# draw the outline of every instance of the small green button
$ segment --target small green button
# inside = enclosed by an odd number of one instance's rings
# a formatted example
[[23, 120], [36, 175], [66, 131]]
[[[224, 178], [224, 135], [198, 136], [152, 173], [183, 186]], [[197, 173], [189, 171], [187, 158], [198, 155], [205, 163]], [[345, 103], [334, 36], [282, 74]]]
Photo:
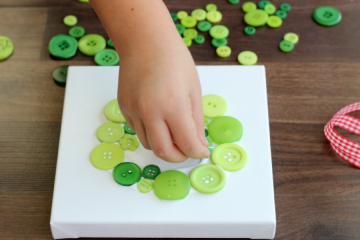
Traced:
[[211, 155], [211, 161], [222, 168], [227, 171], [233, 172], [237, 171], [241, 169], [246, 165], [247, 159], [247, 155], [245, 150], [241, 147], [236, 144], [232, 143], [225, 143], [227, 144], [222, 144], [217, 146]]
[[142, 179], [137, 183], [137, 187], [138, 189], [141, 193], [147, 193], [151, 191], [153, 187], [153, 182], [151, 180], [147, 179]]
[[264, 9], [267, 4], [271, 4], [271, 2], [267, 1], [260, 1], [258, 2], [258, 6], [260, 9]]
[[215, 25], [217, 26], [214, 26], [210, 29], [210, 33], [211, 37], [215, 38], [216, 39], [222, 39], [227, 38], [229, 34], [229, 30], [226, 26], [220, 25]]
[[180, 21], [181, 20], [187, 17], [188, 15], [188, 13], [184, 11], [180, 11], [177, 13], [177, 17]]
[[78, 43], [76, 39], [73, 37], [66, 35], [61, 34], [54, 36], [50, 41], [48, 49], [51, 55], [55, 57], [66, 59], [73, 57], [76, 53], [78, 47]]
[[14, 49], [13, 43], [12, 42], [8, 37], [4, 36], [0, 36], [0, 60], [2, 60], [6, 59], [13, 53]]
[[106, 142], [111, 143], [119, 141], [124, 135], [124, 130], [122, 126], [120, 124], [116, 123], [108, 122], [110, 123], [105, 123], [100, 126], [97, 130], [96, 133], [97, 137], [100, 142]]
[[228, 0], [229, 3], [235, 5], [241, 2], [239, 1], [241, 0]]
[[184, 32], [184, 37], [192, 40], [195, 39], [195, 38], [198, 34], [197, 30], [193, 29], [186, 29]]
[[255, 65], [257, 63], [258, 59], [257, 55], [253, 52], [249, 51], [242, 51], [238, 56], [238, 62], [242, 65]]
[[209, 147], [208, 149], [210, 152], [211, 154], [213, 152], [213, 148]]
[[191, 16], [195, 18], [198, 21], [202, 21], [206, 19], [206, 14], [207, 14], [205, 10], [203, 9], [196, 9], [192, 11]]
[[217, 55], [222, 58], [225, 58], [230, 57], [231, 53], [231, 48], [228, 46], [221, 46], [217, 48], [216, 51]]
[[216, 48], [223, 46], [226, 46], [228, 42], [227, 39], [213, 39], [212, 41], [212, 45]]
[[226, 175], [224, 171], [220, 168], [219, 167], [212, 164], [204, 164], [196, 167], [191, 171], [190, 176], [190, 181], [193, 188], [199, 192], [208, 194], [210, 193], [214, 193], [219, 191], [225, 186], [226, 180]]
[[114, 99], [107, 104], [105, 108], [105, 117], [110, 121], [120, 123], [125, 123], [126, 121], [123, 115], [120, 110], [117, 99]]
[[278, 28], [282, 25], [282, 21], [283, 22], [281, 18], [277, 16], [270, 16], [268, 19], [267, 24], [269, 27], [274, 28]]
[[81, 52], [85, 55], [89, 56], [93, 56], [97, 53], [106, 48], [106, 40], [101, 36], [97, 34], [88, 34], [81, 38], [78, 43], [80, 52]]
[[282, 51], [287, 53], [290, 52], [294, 49], [294, 45], [291, 41], [285, 40], [284, 40], [280, 42], [279, 46], [281, 50]]
[[240, 121], [235, 118], [228, 116], [220, 116], [222, 117], [217, 117], [213, 119], [213, 120], [208, 126], [209, 136], [214, 142], [218, 144], [227, 143], [231, 143], [239, 141], [242, 137], [243, 133], [243, 127]]
[[154, 180], [161, 172], [160, 168], [158, 166], [154, 165], [147, 165], [143, 170], [143, 176], [144, 178]]
[[95, 55], [94, 59], [97, 65], [104, 66], [116, 66], [119, 62], [120, 59], [119, 58], [118, 54], [115, 50], [111, 49], [105, 49], [103, 50], [102, 50]]
[[76, 16], [73, 15], [70, 15], [66, 16], [63, 20], [64, 24], [68, 26], [73, 26], [77, 24], [77, 20]]
[[154, 186], [153, 187], [155, 195], [160, 199], [167, 200], [177, 200], [184, 199], [188, 194], [190, 190], [190, 181], [187, 175], [179, 171], [175, 170], [169, 170], [164, 172], [163, 172], [157, 176], [154, 182]]
[[280, 9], [283, 11], [288, 12], [291, 10], [291, 5], [286, 3], [284, 3], [280, 5]]
[[66, 85], [66, 83], [68, 68], [70, 66], [66, 65], [64, 65], [55, 69], [52, 74], [52, 79], [53, 77], [54, 82], [60, 85]]
[[189, 47], [192, 45], [192, 40], [188, 38], [184, 37], [182, 38], [186, 46]]
[[269, 16], [268, 15], [265, 11], [258, 9], [255, 10], [247, 13], [246, 13], [244, 17], [244, 21], [249, 25], [255, 27], [257, 27], [262, 26], [266, 24]]
[[242, 5], [242, 9], [245, 13], [253, 11], [257, 9], [257, 7], [255, 3], [251, 2], [247, 2]]
[[291, 41], [294, 45], [298, 43], [299, 39], [299, 36], [297, 34], [293, 33], [289, 32], [291, 33], [286, 33], [284, 36], [284, 40], [286, 40]]
[[139, 166], [134, 163], [128, 162], [123, 162], [115, 167], [113, 171], [113, 177], [116, 182], [121, 185], [126, 186], [130, 186], [138, 182], [141, 178], [141, 170]]
[[272, 4], [271, 3], [266, 5], [265, 6], [264, 11], [270, 15], [274, 14], [276, 11], [276, 7]]
[[205, 127], [205, 137], [208, 137], [208, 131]]
[[222, 19], [222, 14], [218, 11], [209, 11], [207, 14], [207, 20], [212, 23], [217, 23], [221, 21]]
[[342, 16], [342, 15], [338, 9], [328, 6], [323, 6], [318, 8], [314, 11], [313, 16], [314, 20], [319, 24], [325, 26], [332, 26], [336, 25], [341, 22]]
[[175, 13], [170, 13], [172, 19], [175, 23], [178, 19], [177, 14]]
[[82, 38], [80, 37], [84, 36], [85, 32], [85, 29], [83, 27], [79, 26], [75, 26], [71, 28], [70, 27], [69, 34], [71, 36], [77, 38]]
[[251, 26], [248, 26], [244, 28], [244, 31], [246, 35], [254, 35], [256, 33], [256, 29], [255, 28]]
[[177, 29], [180, 35], [182, 35], [186, 29], [183, 25], [179, 24], [175, 24], [175, 26]]
[[196, 26], [197, 22], [197, 20], [195, 18], [191, 16], [188, 16], [186, 17], [181, 20], [181, 24], [187, 28], [191, 28]]
[[90, 155], [90, 158], [93, 165], [97, 168], [104, 170], [108, 170], [113, 168], [117, 165], [123, 162], [125, 156], [124, 153], [123, 149], [119, 146], [115, 144], [111, 143], [105, 143], [99, 145], [93, 149]]
[[206, 95], [202, 97], [203, 113], [205, 117], [210, 118], [215, 118], [221, 116], [226, 113], [227, 108], [227, 104], [225, 100], [225, 99], [220, 96], [213, 94], [209, 94], [211, 95]]
[[123, 138], [119, 140], [120, 145], [122, 149], [126, 150], [135, 151], [140, 145], [140, 144], [136, 136], [132, 135], [125, 134]]
[[287, 13], [286, 12], [282, 10], [277, 10], [279, 11], [276, 11], [275, 15], [281, 18], [282, 19], [286, 19], [287, 15]]
[[202, 44], [206, 41], [205, 40], [204, 36], [200, 35], [199, 35], [194, 38], [196, 39], [194, 39], [197, 44]]
[[107, 45], [112, 48], [114, 48], [114, 47], [113, 43], [111, 39], [108, 39], [107, 41]]
[[206, 10], [206, 11], [210, 12], [211, 11], [216, 11], [217, 10], [217, 6], [215, 4], [211, 3], [207, 4], [205, 8]]
[[129, 123], [125, 123], [124, 128], [125, 132], [129, 134], [134, 135], [136, 134], [134, 130], [130, 128], [131, 127], [127, 124]]
[[200, 30], [198, 31], [205, 32], [206, 32], [210, 30], [212, 26], [210, 22], [206, 21], [201, 21], [203, 22], [199, 22], [197, 26], [197, 28]]

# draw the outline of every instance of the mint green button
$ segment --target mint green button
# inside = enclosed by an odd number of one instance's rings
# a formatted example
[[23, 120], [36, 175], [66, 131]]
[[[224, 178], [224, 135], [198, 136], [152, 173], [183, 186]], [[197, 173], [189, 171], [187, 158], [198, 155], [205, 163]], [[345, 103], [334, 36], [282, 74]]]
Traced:
[[119, 184], [123, 186], [130, 186], [140, 181], [141, 177], [141, 168], [137, 165], [135, 163], [129, 162], [123, 162], [115, 167], [113, 171], [113, 177], [115, 181]]
[[88, 34], [81, 38], [78, 43], [80, 52], [81, 52], [85, 55], [89, 56], [93, 56], [97, 53], [106, 48], [106, 40], [101, 36], [97, 34]]
[[120, 124], [116, 123], [108, 122], [110, 123], [105, 123], [100, 126], [97, 130], [96, 133], [97, 137], [100, 142], [106, 142], [111, 143], [119, 141], [124, 135], [124, 130], [122, 126]]
[[192, 11], [191, 16], [195, 18], [198, 21], [202, 21], [206, 19], [206, 14], [207, 14], [205, 10], [203, 9], [196, 9]]
[[206, 32], [210, 30], [212, 26], [212, 24], [210, 22], [206, 21], [201, 21], [203, 22], [199, 22], [197, 26], [197, 29], [198, 27], [199, 31], [204, 32]]
[[119, 107], [117, 99], [115, 99], [111, 101], [106, 105], [104, 113], [105, 113], [105, 117], [110, 121], [120, 123], [125, 123], [126, 121]]
[[118, 54], [115, 50], [111, 49], [105, 49], [103, 50], [102, 50], [95, 55], [94, 59], [97, 65], [104, 66], [116, 66], [119, 62], [120, 59], [119, 58]]
[[210, 12], [211, 11], [216, 11], [217, 10], [217, 6], [215, 4], [211, 3], [207, 4], [205, 8], [206, 10], [206, 11]]
[[249, 25], [255, 27], [257, 27], [262, 26], [266, 24], [269, 16], [268, 15], [265, 11], [258, 9], [255, 10], [247, 13], [246, 13], [244, 17], [244, 21]]
[[135, 151], [140, 145], [140, 143], [137, 138], [136, 136], [132, 135], [125, 134], [119, 141], [121, 148], [125, 150]]
[[246, 13], [257, 9], [257, 7], [255, 3], [251, 2], [247, 2], [242, 5], [242, 10]]
[[181, 20], [181, 24], [187, 28], [191, 28], [196, 26], [197, 22], [197, 20], [195, 18], [191, 16], [188, 16], [186, 17]]
[[190, 181], [193, 188], [199, 192], [207, 194], [214, 193], [219, 191], [225, 186], [226, 180], [226, 175], [224, 171], [220, 168], [219, 167], [212, 164], [204, 164], [196, 167], [191, 171], [190, 176]]
[[195, 37], [194, 41], [198, 44], [202, 44], [206, 41], [205, 40], [204, 36], [200, 35], [199, 35]]
[[60, 58], [67, 59], [73, 57], [76, 53], [78, 47], [78, 43], [76, 39], [73, 37], [66, 35], [60, 34], [55, 36], [50, 40], [50, 41], [48, 49], [51, 55], [55, 57]]
[[218, 144], [227, 143], [231, 143], [236, 142], [240, 140], [243, 134], [243, 127], [240, 121], [235, 118], [228, 116], [220, 116], [222, 117], [218, 117], [214, 118], [208, 126], [209, 137], [216, 143]]
[[147, 179], [142, 179], [137, 183], [137, 187], [138, 189], [141, 193], [147, 193], [151, 191], [153, 187], [153, 182], [151, 180]]
[[53, 79], [56, 84], [63, 85], [63, 86], [66, 85], [67, 75], [69, 65], [64, 65], [55, 69], [52, 74]]
[[14, 49], [13, 43], [12, 42], [8, 37], [4, 36], [0, 36], [0, 60], [3, 60], [7, 58], [13, 53]]
[[159, 199], [168, 200], [180, 200], [185, 198], [188, 194], [190, 190], [190, 181], [187, 175], [179, 171], [175, 170], [169, 170], [159, 174], [156, 178], [154, 182], [153, 189], [155, 194]]
[[215, 38], [216, 39], [223, 39], [227, 38], [229, 34], [229, 30], [226, 26], [220, 25], [216, 25], [214, 26], [210, 29], [210, 33], [211, 37]]
[[76, 16], [73, 15], [70, 15], [66, 16], [63, 20], [64, 24], [68, 26], [72, 26], [76, 25], [77, 21], [77, 20]]
[[226, 46], [228, 42], [227, 39], [213, 39], [212, 41], [212, 45], [216, 48], [223, 46]]
[[97, 168], [104, 170], [108, 170], [113, 168], [122, 162], [123, 162], [125, 156], [124, 153], [123, 149], [119, 146], [115, 144], [111, 143], [105, 143], [99, 145], [93, 149], [90, 155], [90, 158], [93, 165]]
[[194, 29], [186, 29], [184, 32], [184, 37], [192, 40], [195, 39], [195, 38], [198, 34], [198, 32]]
[[207, 14], [207, 20], [212, 23], [217, 23], [221, 21], [222, 20], [222, 16], [221, 12], [217, 11], [209, 11]]
[[85, 32], [85, 29], [83, 27], [79, 26], [76, 26], [72, 27], [69, 31], [69, 35], [76, 38], [82, 38], [80, 37], [84, 36]]
[[186, 29], [183, 25], [179, 24], [175, 24], [175, 26], [178, 31], [180, 35], [182, 35]]

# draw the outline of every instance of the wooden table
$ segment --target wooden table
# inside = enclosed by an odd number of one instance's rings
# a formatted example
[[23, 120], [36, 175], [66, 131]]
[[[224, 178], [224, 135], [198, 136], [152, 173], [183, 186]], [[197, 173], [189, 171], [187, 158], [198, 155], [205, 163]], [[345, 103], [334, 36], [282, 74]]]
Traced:
[[[258, 53], [258, 64], [266, 65], [270, 120], [277, 219], [277, 230], [276, 239], [360, 239], [360, 171], [341, 162], [333, 152], [323, 133], [323, 127], [338, 110], [346, 105], [360, 100], [360, 2], [340, 0], [288, 0], [293, 8], [280, 29], [259, 28], [254, 36], [245, 36], [243, 32], [244, 26], [241, 4], [231, 5], [225, 0], [212, 0], [223, 14], [222, 24], [228, 26], [231, 32], [228, 40], [233, 52], [230, 58], [220, 59], [216, 55], [208, 34], [204, 34], [206, 41], [203, 45], [194, 45], [190, 48], [197, 65], [237, 64], [236, 57], [241, 51], [250, 50]], [[70, 28], [61, 23], [64, 16], [72, 13], [78, 17], [78, 25], [85, 27], [87, 33], [98, 33], [107, 38], [106, 33], [90, 5], [73, 0], [54, 1], [40, 0], [1, 0], [0, 5], [0, 34], [12, 38], [16, 51], [8, 60], [0, 62], [0, 239], [52, 239], [49, 224], [64, 95], [65, 88], [55, 85], [51, 76], [52, 70], [61, 65], [95, 65], [94, 60], [79, 53], [71, 60], [55, 60], [50, 57], [47, 48], [50, 38], [58, 33], [66, 34]], [[328, 28], [317, 25], [312, 19], [313, 9], [325, 5], [335, 6], [343, 13], [343, 21], [337, 26]], [[190, 12], [196, 8], [203, 8], [209, 1], [192, 0], [180, 1], [166, 0], [171, 13], [183, 10]], [[300, 41], [289, 55], [280, 51], [278, 45], [286, 32], [294, 32], [300, 35]], [[276, 7], [285, 1], [274, 1]]]

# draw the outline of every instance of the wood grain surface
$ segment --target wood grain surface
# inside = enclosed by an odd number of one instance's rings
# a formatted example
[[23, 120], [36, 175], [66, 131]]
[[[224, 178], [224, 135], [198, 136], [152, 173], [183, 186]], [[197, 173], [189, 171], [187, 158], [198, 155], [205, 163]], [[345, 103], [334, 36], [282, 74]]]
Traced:
[[[255, 51], [260, 59], [258, 63], [266, 66], [273, 166], [277, 220], [277, 231], [275, 239], [360, 239], [360, 171], [342, 162], [333, 152], [323, 133], [323, 126], [341, 108], [360, 99], [360, 0], [287, 0], [293, 7], [280, 29], [271, 29], [266, 26], [259, 28], [254, 36], [246, 36], [243, 32], [244, 25], [241, 4], [231, 5], [225, 0], [212, 0], [223, 14], [222, 24], [230, 28], [229, 45], [232, 49], [232, 56], [224, 60], [217, 57], [208, 33], [204, 34], [206, 41], [203, 45], [194, 45], [189, 49], [198, 65], [238, 64], [236, 59], [241, 50]], [[84, 27], [88, 33], [98, 33], [107, 38], [107, 34], [90, 5], [73, 0], [50, 1], [46, 0], [0, 0], [0, 35], [8, 36], [14, 42], [15, 52], [9, 59], [0, 62], [0, 239], [52, 239], [49, 224], [65, 87], [58, 87], [52, 80], [52, 70], [61, 65], [95, 65], [93, 59], [78, 53], [71, 60], [55, 60], [50, 57], [47, 49], [50, 38], [58, 33], [67, 34], [69, 28], [61, 22], [68, 13], [78, 16], [78, 24]], [[332, 27], [321, 27], [311, 19], [314, 8], [324, 5], [334, 6], [342, 12], [343, 18], [339, 25]], [[210, 1], [190, 0], [166, 0], [170, 13], [182, 10], [189, 12], [196, 8], [203, 8]], [[286, 32], [294, 32], [300, 35], [300, 40], [292, 53], [284, 54], [277, 47]], [[277, 7], [285, 1], [272, 1]]]

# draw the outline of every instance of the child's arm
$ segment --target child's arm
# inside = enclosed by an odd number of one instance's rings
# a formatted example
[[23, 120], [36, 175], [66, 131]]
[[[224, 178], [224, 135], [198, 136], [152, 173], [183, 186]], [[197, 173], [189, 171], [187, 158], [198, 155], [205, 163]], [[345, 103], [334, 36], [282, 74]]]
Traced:
[[198, 74], [192, 57], [177, 31], [166, 7], [161, 0], [90, 0], [93, 6], [113, 42], [121, 60], [121, 70], [119, 76], [118, 101], [122, 112], [131, 128], [135, 130], [143, 146], [148, 149], [152, 149], [157, 156], [169, 162], [181, 162], [189, 157], [198, 159], [209, 156], [208, 144], [204, 135], [204, 124], [202, 107], [201, 90]]

